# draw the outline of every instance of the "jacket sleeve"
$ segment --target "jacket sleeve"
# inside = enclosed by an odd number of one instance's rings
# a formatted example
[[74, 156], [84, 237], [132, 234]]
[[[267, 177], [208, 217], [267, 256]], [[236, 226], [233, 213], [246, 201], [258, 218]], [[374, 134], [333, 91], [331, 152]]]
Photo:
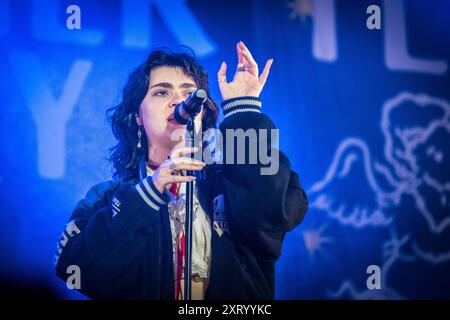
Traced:
[[[291, 169], [291, 165], [286, 155], [278, 150], [278, 131], [269, 117], [260, 112], [261, 102], [257, 97], [242, 97], [223, 101], [222, 105], [224, 112], [224, 119], [220, 126], [221, 132], [225, 140], [223, 153], [224, 161], [223, 167], [225, 204], [230, 226], [230, 232], [252, 250], [260, 259], [269, 260], [276, 260], [281, 252], [281, 246], [285, 233], [291, 230], [300, 223], [303, 219], [308, 207], [307, 197], [300, 183], [298, 175]], [[242, 136], [247, 137], [247, 143], [242, 144]], [[237, 138], [230, 138], [233, 132]]]
[[115, 191], [110, 188], [111, 182], [101, 183], [91, 188], [86, 195], [77, 205], [59, 240], [54, 262], [57, 275], [66, 282], [70, 275], [71, 266], [77, 266], [80, 271], [80, 287], [76, 287], [82, 293], [91, 298], [104, 298], [127, 297], [127, 293], [136, 292], [136, 288], [129, 288], [137, 283], [141, 259], [135, 259], [143, 252], [147, 236], [160, 228], [159, 212], [161, 207], [167, 205], [168, 197], [160, 193], [154, 186], [150, 176], [136, 185], [123, 185]]

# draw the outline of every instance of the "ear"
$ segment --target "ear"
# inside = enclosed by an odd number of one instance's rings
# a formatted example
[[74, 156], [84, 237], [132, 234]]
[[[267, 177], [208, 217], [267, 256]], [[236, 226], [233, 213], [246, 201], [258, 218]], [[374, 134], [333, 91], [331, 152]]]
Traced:
[[139, 125], [137, 126], [142, 126], [142, 120], [140, 116], [138, 116], [140, 115], [136, 113], [135, 115], [136, 123]]

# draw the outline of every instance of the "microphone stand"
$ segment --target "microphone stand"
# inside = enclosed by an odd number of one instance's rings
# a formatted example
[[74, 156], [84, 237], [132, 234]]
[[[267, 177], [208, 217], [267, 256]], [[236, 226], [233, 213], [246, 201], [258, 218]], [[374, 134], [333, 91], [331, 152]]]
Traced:
[[[191, 300], [192, 286], [192, 240], [193, 218], [193, 209], [194, 181], [189, 181], [186, 186], [185, 226], [185, 254], [184, 277], [184, 300]], [[205, 90], [201, 89], [196, 89], [188, 99], [181, 104], [177, 105], [174, 112], [174, 116], [177, 122], [183, 124], [187, 125], [186, 129], [188, 134], [189, 144], [192, 149], [195, 145], [194, 141], [195, 133], [195, 128], [194, 119], [197, 114], [200, 113], [201, 109], [207, 98], [207, 94]], [[192, 176], [194, 175], [194, 171], [188, 169], [187, 175]], [[180, 113], [183, 113], [188, 116], [181, 116]], [[189, 157], [193, 158], [192, 152]]]
[[[186, 190], [185, 223], [185, 255], [184, 278], [184, 300], [191, 300], [191, 295], [192, 287], [191, 289], [192, 267], [192, 239], [193, 217], [193, 199], [194, 183], [194, 181], [187, 182]], [[195, 125], [194, 120], [191, 116], [187, 124], [187, 129], [189, 137], [189, 146], [194, 148], [194, 143]], [[187, 175], [192, 175], [195, 173], [192, 171], [187, 171]], [[192, 159], [192, 153], [191, 156]]]

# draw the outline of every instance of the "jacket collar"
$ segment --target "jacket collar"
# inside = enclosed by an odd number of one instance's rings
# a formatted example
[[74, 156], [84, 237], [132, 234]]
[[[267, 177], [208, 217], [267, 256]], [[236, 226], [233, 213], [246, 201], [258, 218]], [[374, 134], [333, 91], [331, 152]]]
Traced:
[[139, 162], [139, 180], [141, 181], [147, 177], [147, 173], [146, 166], [145, 162], [144, 157], [142, 157]]

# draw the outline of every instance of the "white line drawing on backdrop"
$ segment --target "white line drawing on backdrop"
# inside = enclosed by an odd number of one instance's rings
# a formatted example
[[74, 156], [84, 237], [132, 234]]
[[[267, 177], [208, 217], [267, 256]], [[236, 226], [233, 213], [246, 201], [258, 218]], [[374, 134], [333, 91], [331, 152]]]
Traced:
[[[324, 211], [330, 219], [335, 221], [342, 227], [348, 227], [360, 230], [367, 228], [390, 228], [391, 236], [382, 245], [382, 290], [365, 290], [363, 284], [359, 285], [362, 290], [358, 291], [351, 279], [345, 279], [337, 291], [327, 291], [330, 298], [339, 298], [347, 293], [354, 299], [401, 299], [405, 297], [389, 286], [389, 272], [398, 261], [411, 262], [420, 259], [432, 265], [450, 262], [450, 250], [435, 253], [433, 248], [425, 248], [415, 236], [409, 233], [397, 237], [396, 226], [396, 216], [390, 212], [392, 208], [402, 208], [405, 196], [413, 198], [414, 208], [412, 214], [419, 214], [431, 235], [440, 237], [450, 226], [450, 127], [450, 105], [447, 101], [424, 94], [415, 94], [408, 92], [401, 92], [383, 104], [380, 126], [384, 139], [384, 146], [383, 150], [385, 163], [373, 160], [368, 144], [362, 139], [352, 137], [342, 140], [323, 179], [314, 183], [308, 191], [311, 202], [310, 209]], [[339, 191], [352, 184], [360, 186], [363, 197], [351, 200], [339, 195]], [[436, 209], [436, 202], [428, 203], [430, 194], [439, 200], [439, 208]], [[401, 253], [401, 248], [408, 248], [412, 254]], [[406, 123], [401, 122], [406, 119]]]

